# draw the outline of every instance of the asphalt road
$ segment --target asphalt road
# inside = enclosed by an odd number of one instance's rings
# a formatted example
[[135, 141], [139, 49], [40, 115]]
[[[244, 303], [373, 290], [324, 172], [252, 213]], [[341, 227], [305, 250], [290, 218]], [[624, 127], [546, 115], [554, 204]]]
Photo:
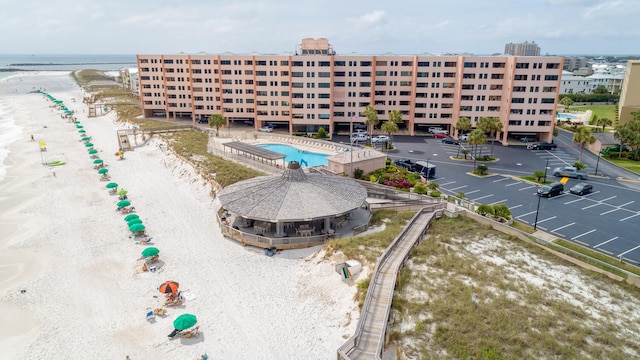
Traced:
[[[594, 192], [584, 196], [569, 194], [569, 188], [580, 181], [570, 178], [562, 195], [551, 198], [539, 198], [536, 194], [537, 186], [517, 178], [523, 175], [532, 175], [534, 170], [547, 170], [547, 178], [554, 179], [552, 172], [555, 167], [570, 166], [580, 158], [580, 150], [571, 140], [573, 134], [562, 132], [553, 140], [559, 147], [554, 150], [527, 150], [525, 146], [504, 147], [496, 143], [493, 148], [493, 152], [498, 161], [487, 164], [492, 175], [480, 178], [467, 174], [473, 170], [473, 161], [464, 161], [452, 159], [458, 152], [458, 146], [443, 144], [440, 139], [417, 137], [395, 137], [394, 142], [396, 149], [388, 155], [393, 159], [405, 158], [414, 161], [429, 161], [437, 166], [435, 180], [443, 193], [451, 195], [464, 192], [466, 197], [474, 202], [487, 204], [506, 203], [511, 210], [513, 218], [531, 225], [535, 224], [537, 212], [537, 228], [557, 236], [594, 249], [616, 258], [623, 256], [626, 261], [640, 265], [640, 236], [636, 233], [640, 227], [640, 179], [637, 175], [615, 166], [585, 150], [582, 154], [582, 162], [588, 166], [587, 172], [593, 174], [597, 164], [599, 176], [591, 176], [586, 181], [594, 186]], [[481, 154], [491, 154], [491, 145], [483, 145]], [[335, 137], [333, 141], [349, 143], [347, 138]], [[463, 141], [461, 148], [470, 148]]]

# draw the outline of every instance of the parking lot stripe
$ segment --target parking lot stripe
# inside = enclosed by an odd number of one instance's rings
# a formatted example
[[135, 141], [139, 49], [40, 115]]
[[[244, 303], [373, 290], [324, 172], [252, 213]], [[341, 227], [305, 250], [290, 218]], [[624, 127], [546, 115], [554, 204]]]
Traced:
[[450, 181], [452, 182], [443, 183], [445, 184], [440, 184], [440, 186], [445, 186], [447, 185], [456, 183], [456, 181]]
[[562, 226], [553, 230], [551, 230], [551, 232], [555, 232], [564, 228], [571, 226], [575, 224], [575, 222], [572, 222], [572, 223]]
[[603, 205], [602, 203], [598, 202], [599, 203], [595, 203], [595, 204], [584, 207], [581, 209], [583, 210], [594, 207], [599, 205]]
[[509, 200], [507, 199], [503, 199], [498, 201], [490, 203], [488, 204], [490, 205], [494, 205], [500, 203], [505, 203]]
[[479, 200], [493, 196], [493, 194], [489, 194], [491, 195], [487, 195], [479, 198], [473, 199], [471, 200], [474, 202], [478, 201]]
[[615, 196], [611, 196], [611, 197], [600, 200], [598, 201], [603, 202], [604, 202], [611, 199], [618, 197], [614, 195]]
[[619, 221], [624, 221], [626, 220], [637, 216], [640, 215], [640, 212], [639, 212], [635, 214], [627, 217], [625, 218], [620, 219]]
[[465, 193], [465, 195], [467, 195], [481, 191], [478, 189], [476, 190], [470, 191]]
[[532, 186], [525, 187], [517, 190], [520, 191], [533, 188], [537, 187], [534, 185], [530, 185]]
[[574, 200], [564, 203], [565, 205], [580, 201], [584, 200], [584, 198], [580, 198], [575, 200]]
[[462, 186], [461, 186], [454, 188], [448, 189], [452, 191], [453, 191], [467, 187], [468, 187], [468, 185], [464, 185]]
[[522, 204], [520, 204], [510, 207], [511, 211], [512, 210], [516, 208], [523, 206]]
[[558, 216], [554, 216], [543, 220], [538, 221], [538, 225], [539, 224], [546, 221], [551, 220], [557, 217]]
[[505, 185], [505, 187], [511, 186], [515, 185], [522, 184], [522, 182], [517, 182], [513, 183]]
[[[571, 240], [574, 240], [586, 235], [587, 235], [596, 231], [596, 229], [593, 229], [589, 231], [571, 238]], [[585, 245], [589, 246], [586, 244], [585, 244]]]
[[616, 208], [602, 213], [599, 215], [603, 215], [616, 211], [621, 210], [620, 208]]
[[621, 208], [632, 203], [634, 203], [634, 201], [630, 201], [630, 202], [624, 204], [618, 205], [618, 208]]
[[497, 180], [491, 181], [494, 183], [503, 181], [508, 180], [511, 178], [505, 177], [502, 178]]
[[594, 248], [596, 248], [609, 242], [614, 240], [618, 239], [618, 236], [614, 237], [599, 244], [594, 246]]
[[625, 259], [625, 261], [634, 263], [637, 267], [639, 263], [640, 264], [639, 262], [631, 259], [626, 258], [628, 259]]
[[640, 248], [640, 245], [637, 246], [622, 253], [616, 256], [619, 257], [620, 257], [630, 252], [639, 248]]
[[516, 219], [518, 219], [525, 216], [530, 215], [534, 213], [536, 213], [536, 211], [531, 211], [533, 212], [526, 213], [516, 217]]

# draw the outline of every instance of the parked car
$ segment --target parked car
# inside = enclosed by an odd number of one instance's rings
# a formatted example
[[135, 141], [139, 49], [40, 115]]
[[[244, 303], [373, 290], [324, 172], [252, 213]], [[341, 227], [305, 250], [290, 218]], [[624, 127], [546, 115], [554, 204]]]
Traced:
[[459, 141], [456, 140], [450, 137], [447, 137], [442, 139], [442, 143], [447, 144], [459, 145]]
[[406, 159], [399, 159], [394, 161], [394, 164], [398, 166], [406, 168], [407, 170], [412, 172], [416, 171], [416, 164], [411, 161], [412, 160]]
[[564, 189], [564, 185], [560, 182], [552, 182], [554, 183], [546, 184], [538, 188], [537, 192], [538, 196], [547, 197], [551, 197], [559, 195], [563, 193]]
[[365, 142], [369, 139], [369, 135], [365, 134], [367, 133], [361, 132], [363, 133], [352, 133], [350, 139], [351, 142]]
[[560, 168], [555, 168], [553, 171], [553, 175], [557, 177], [567, 177], [576, 178], [578, 179], [583, 180], [587, 178], [587, 174], [585, 172], [574, 167], [561, 167], [563, 168], [558, 167]]
[[389, 142], [390, 140], [389, 136], [385, 135], [379, 135], [371, 138], [371, 143], [374, 144], [384, 144], [385, 142]]
[[557, 144], [550, 143], [546, 142], [542, 142], [540, 143], [527, 145], [527, 149], [540, 150], [551, 150], [555, 148], [557, 148]]
[[254, 126], [254, 125], [253, 121], [247, 120], [246, 119], [243, 123], [247, 126]]
[[265, 127], [260, 128], [259, 131], [262, 132], [272, 132], [273, 130], [273, 128], [265, 126]]
[[428, 130], [429, 133], [436, 134], [440, 133], [443, 134], [447, 134], [449, 133], [448, 130], [444, 129], [441, 127], [429, 127]]
[[519, 141], [527, 143], [530, 142], [536, 142], [538, 141], [537, 138], [532, 137], [528, 137], [527, 136], [520, 138]]
[[570, 188], [570, 193], [582, 196], [583, 195], [591, 193], [593, 190], [593, 186], [589, 184], [582, 182]]
[[435, 133], [433, 134], [434, 138], [445, 139], [443, 138], [448, 138], [449, 136], [448, 134], [444, 133]]
[[459, 136], [459, 140], [462, 141], [468, 141], [468, 139], [469, 135], [467, 134], [462, 134]]

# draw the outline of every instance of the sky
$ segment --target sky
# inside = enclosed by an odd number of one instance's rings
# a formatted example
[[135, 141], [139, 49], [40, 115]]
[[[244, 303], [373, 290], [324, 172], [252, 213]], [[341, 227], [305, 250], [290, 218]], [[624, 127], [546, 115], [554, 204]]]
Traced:
[[461, 53], [484, 54], [503, 53], [505, 43], [535, 41], [541, 48], [541, 54], [562, 55], [580, 54], [599, 55], [640, 55], [640, 0], [270, 0], [132, 0], [91, 1], [87, 0], [0, 0], [0, 54], [133, 54], [218, 53], [229, 52], [241, 54], [253, 53], [274, 54], [295, 51], [303, 38], [328, 38], [337, 54], [420, 54]]

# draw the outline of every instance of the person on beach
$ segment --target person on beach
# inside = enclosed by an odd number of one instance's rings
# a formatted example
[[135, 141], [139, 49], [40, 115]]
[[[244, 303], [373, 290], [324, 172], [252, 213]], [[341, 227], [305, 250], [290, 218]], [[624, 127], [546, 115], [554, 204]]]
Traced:
[[34, 135], [32, 133], [31, 136], [31, 141], [35, 141]]

